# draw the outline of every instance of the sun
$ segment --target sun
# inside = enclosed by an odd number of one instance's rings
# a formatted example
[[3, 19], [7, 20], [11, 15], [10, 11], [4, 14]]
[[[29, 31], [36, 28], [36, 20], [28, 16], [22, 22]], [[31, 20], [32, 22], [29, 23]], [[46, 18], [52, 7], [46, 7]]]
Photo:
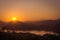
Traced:
[[18, 18], [14, 17], [13, 16], [12, 21], [16, 21], [17, 19]]

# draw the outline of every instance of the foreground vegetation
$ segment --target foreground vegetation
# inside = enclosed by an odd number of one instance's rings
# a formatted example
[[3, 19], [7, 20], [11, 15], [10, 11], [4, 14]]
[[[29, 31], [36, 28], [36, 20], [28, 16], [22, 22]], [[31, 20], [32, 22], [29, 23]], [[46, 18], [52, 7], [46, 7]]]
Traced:
[[56, 35], [46, 34], [42, 36], [29, 33], [17, 33], [19, 34], [12, 32], [14, 33], [10, 33], [0, 32], [0, 40], [60, 40], [60, 35]]

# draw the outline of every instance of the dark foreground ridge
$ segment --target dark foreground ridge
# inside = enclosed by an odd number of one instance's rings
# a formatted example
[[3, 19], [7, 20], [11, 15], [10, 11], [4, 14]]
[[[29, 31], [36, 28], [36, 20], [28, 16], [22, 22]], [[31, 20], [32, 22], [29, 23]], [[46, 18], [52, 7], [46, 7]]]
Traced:
[[60, 40], [60, 36], [58, 35], [59, 36], [56, 35], [46, 34], [43, 36], [33, 34], [29, 33], [17, 33], [19, 34], [15, 33], [10, 33], [0, 32], [0, 40]]

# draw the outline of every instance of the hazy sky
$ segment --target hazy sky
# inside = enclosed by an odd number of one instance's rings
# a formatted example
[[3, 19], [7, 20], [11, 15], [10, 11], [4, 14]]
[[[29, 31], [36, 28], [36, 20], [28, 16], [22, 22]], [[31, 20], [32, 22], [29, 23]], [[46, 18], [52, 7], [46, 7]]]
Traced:
[[18, 20], [23, 21], [30, 21], [41, 20], [54, 19], [60, 18], [60, 0], [0, 0], [0, 20], [9, 21], [12, 17], [16, 17]]

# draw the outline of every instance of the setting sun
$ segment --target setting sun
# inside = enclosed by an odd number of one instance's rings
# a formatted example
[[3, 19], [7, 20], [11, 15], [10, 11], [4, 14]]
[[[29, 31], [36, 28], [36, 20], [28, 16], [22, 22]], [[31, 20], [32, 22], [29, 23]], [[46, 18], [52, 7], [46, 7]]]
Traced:
[[14, 18], [13, 16], [12, 21], [16, 21], [17, 20], [15, 16]]

